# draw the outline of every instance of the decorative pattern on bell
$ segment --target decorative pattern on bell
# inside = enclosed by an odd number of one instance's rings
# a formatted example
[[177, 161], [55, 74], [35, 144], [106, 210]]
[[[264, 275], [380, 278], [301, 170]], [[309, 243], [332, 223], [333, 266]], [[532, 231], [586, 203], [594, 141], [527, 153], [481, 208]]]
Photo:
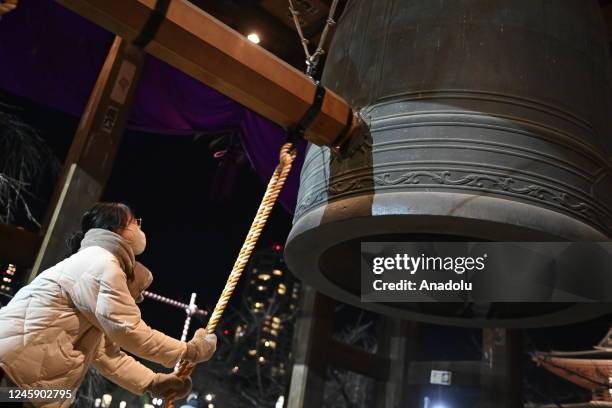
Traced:
[[294, 223], [286, 248], [286, 261], [295, 275], [331, 297], [366, 308], [411, 319], [455, 325], [522, 327], [561, 324], [585, 319], [607, 311], [596, 306], [502, 304], [496, 305], [359, 303], [359, 242], [380, 240], [607, 241], [612, 237], [612, 149], [610, 53], [597, 1], [570, 2], [490, 0], [461, 0], [434, 2], [427, 0], [383, 1], [352, 0], [339, 21], [321, 82], [359, 109], [366, 125], [338, 155], [324, 147], [310, 146], [304, 164]]

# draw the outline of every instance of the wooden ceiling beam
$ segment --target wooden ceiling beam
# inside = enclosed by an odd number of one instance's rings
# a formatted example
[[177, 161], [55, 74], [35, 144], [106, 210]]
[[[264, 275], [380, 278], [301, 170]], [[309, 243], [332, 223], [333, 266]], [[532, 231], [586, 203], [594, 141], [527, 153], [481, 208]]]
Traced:
[[[285, 128], [291, 127], [298, 123], [313, 102], [316, 85], [302, 73], [264, 49], [250, 42], [241, 34], [233, 30], [200, 9], [183, 0], [171, 0], [166, 14], [154, 39], [146, 46], [145, 51], [193, 77]], [[119, 1], [97, 0], [58, 0], [59, 3], [129, 41], [135, 39], [150, 17], [155, 7], [156, 0], [125, 0]], [[320, 111], [305, 134], [306, 139], [318, 145], [328, 145], [333, 143], [344, 127], [351, 110], [347, 103], [333, 92], [328, 90]]]
[[216, 1], [193, 0], [192, 2], [207, 13], [245, 35], [251, 32], [255, 32], [261, 37], [261, 46], [297, 68], [303, 68], [305, 59], [297, 32], [287, 27], [280, 21], [252, 1], [244, 1], [239, 4], [233, 1], [220, 2]]

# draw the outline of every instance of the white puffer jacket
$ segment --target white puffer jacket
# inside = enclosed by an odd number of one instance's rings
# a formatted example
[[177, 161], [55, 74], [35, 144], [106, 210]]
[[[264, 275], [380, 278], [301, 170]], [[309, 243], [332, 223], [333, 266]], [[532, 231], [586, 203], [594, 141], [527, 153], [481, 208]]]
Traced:
[[[140, 311], [134, 300], [142, 288], [131, 288], [116, 256], [102, 247], [92, 246], [83, 249], [37, 276], [31, 283], [20, 290], [6, 307], [0, 308], [0, 366], [14, 383], [23, 388], [71, 389], [74, 396], [91, 364], [111, 381], [138, 395], [142, 395], [155, 374], [120, 349], [125, 350], [145, 359], [159, 363], [167, 367], [173, 367], [185, 351], [186, 344], [149, 327], [141, 318]], [[41, 407], [68, 407], [72, 401], [34, 404]], [[136, 263], [135, 268], [143, 268], [150, 274], [147, 269]]]

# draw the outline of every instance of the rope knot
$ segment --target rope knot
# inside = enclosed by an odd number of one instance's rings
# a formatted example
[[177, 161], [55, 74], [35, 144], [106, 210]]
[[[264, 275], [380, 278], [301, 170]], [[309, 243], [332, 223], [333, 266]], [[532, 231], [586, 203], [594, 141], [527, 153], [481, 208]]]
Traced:
[[282, 146], [280, 153], [279, 160], [279, 164], [283, 167], [287, 167], [285, 166], [291, 165], [296, 156], [296, 151], [295, 146], [291, 143], [287, 143]]

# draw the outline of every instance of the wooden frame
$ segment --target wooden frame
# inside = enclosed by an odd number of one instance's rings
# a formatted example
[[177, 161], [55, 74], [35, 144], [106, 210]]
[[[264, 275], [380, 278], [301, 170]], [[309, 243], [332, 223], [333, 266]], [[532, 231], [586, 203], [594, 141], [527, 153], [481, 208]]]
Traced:
[[[296, 124], [312, 104], [316, 87], [311, 79], [264, 49], [252, 43], [242, 35], [184, 0], [172, 0], [153, 40], [146, 46], [145, 51], [171, 65], [276, 123], [286, 128]], [[61, 4], [129, 41], [137, 37], [154, 10], [156, 0], [57, 0]], [[320, 112], [304, 135], [308, 140], [318, 145], [328, 145], [334, 142], [345, 126], [351, 110], [347, 103], [337, 95], [328, 90]]]

